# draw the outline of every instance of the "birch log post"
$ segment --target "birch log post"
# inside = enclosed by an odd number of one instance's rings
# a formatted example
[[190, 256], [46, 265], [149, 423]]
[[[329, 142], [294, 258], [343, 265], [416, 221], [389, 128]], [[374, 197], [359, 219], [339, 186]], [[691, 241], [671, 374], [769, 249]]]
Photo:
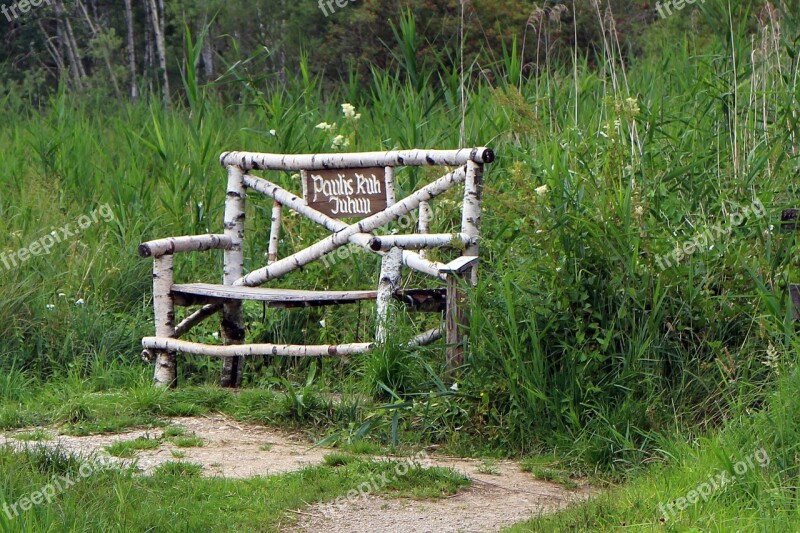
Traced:
[[[171, 294], [173, 283], [173, 265], [174, 255], [162, 255], [154, 259], [153, 274], [153, 295], [156, 337], [171, 338], [175, 336], [174, 319], [174, 306]], [[174, 351], [166, 350], [153, 350], [155, 357], [154, 382], [157, 387], [174, 387], [177, 383], [177, 370], [176, 355]]]
[[[432, 216], [430, 205], [428, 202], [421, 202], [419, 209], [418, 232], [421, 234], [428, 234], [430, 231], [430, 224]], [[419, 254], [422, 259], [427, 259], [427, 250], [421, 250]]]
[[394, 205], [396, 202], [395, 177], [395, 172], [394, 167], [388, 166], [385, 169], [385, 182], [387, 203], [387, 207]]
[[382, 259], [381, 269], [378, 287], [377, 303], [376, 307], [377, 311], [376, 342], [382, 344], [386, 343], [388, 336], [388, 331], [391, 320], [390, 311], [393, 296], [399, 285], [401, 276], [402, 260], [402, 250], [398, 248], [392, 248]]
[[[224, 235], [230, 239], [231, 245], [224, 255], [224, 267], [223, 284], [232, 285], [244, 275], [243, 250], [246, 193], [244, 181], [244, 175], [241, 169], [231, 165], [228, 169], [228, 183], [224, 219]], [[232, 301], [224, 303], [222, 317], [222, 328], [224, 345], [238, 345], [244, 342], [244, 328], [242, 306], [242, 302]], [[224, 359], [220, 382], [220, 386], [235, 388], [240, 386], [242, 377], [244, 359], [240, 355]]]
[[268, 264], [272, 264], [277, 260], [281, 229], [282, 219], [282, 206], [276, 199], [273, 204], [271, 223], [268, 257]]
[[[481, 205], [483, 185], [483, 165], [472, 161], [466, 164], [466, 175], [462, 215], [462, 232], [471, 238], [471, 242], [464, 251], [463, 256], [479, 256], [479, 243], [481, 212]], [[474, 267], [469, 277], [473, 285], [477, 285], [477, 267]]]
[[447, 275], [447, 298], [445, 316], [446, 342], [447, 346], [446, 353], [446, 360], [448, 372], [452, 374], [455, 370], [463, 364], [464, 350], [465, 330], [468, 325], [467, 298], [464, 289], [464, 284], [476, 267], [478, 260], [478, 256], [462, 256], [445, 266], [441, 271]]

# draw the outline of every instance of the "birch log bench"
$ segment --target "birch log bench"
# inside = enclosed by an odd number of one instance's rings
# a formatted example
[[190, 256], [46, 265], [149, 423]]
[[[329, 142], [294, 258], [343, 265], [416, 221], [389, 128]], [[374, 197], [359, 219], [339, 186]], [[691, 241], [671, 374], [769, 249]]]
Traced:
[[[393, 298], [414, 306], [444, 313], [444, 327], [429, 330], [408, 341], [409, 346], [429, 344], [445, 336], [449, 369], [461, 365], [464, 350], [466, 310], [463, 284], [477, 282], [483, 167], [494, 160], [494, 152], [486, 147], [456, 150], [417, 150], [338, 154], [290, 155], [236, 152], [223, 153], [220, 160], [228, 175], [223, 234], [174, 237], [145, 242], [138, 247], [141, 257], [153, 257], [153, 294], [156, 336], [143, 338], [143, 358], [155, 361], [154, 381], [159, 386], [175, 386], [177, 377], [176, 353], [224, 357], [221, 386], [239, 387], [242, 377], [243, 357], [262, 355], [297, 357], [344, 356], [366, 352], [387, 340], [387, 316]], [[375, 342], [331, 345], [246, 344], [242, 305], [248, 299], [275, 308], [339, 305], [369, 300], [375, 301], [377, 314]], [[351, 243], [383, 257], [376, 286], [356, 291], [320, 291], [274, 288], [264, 286]], [[273, 199], [267, 266], [245, 273], [244, 268], [245, 205], [248, 189]], [[173, 279], [173, 254], [216, 249], [224, 250], [222, 284], [176, 284]], [[331, 235], [283, 259], [277, 258], [283, 209], [290, 209], [330, 231]], [[463, 200], [459, 201], [461, 225], [458, 233], [429, 234], [432, 210], [429, 201], [451, 189], [463, 184]], [[447, 166], [444, 175], [400, 200], [395, 198], [395, 169], [407, 166]], [[191, 328], [220, 312], [221, 316], [222, 345], [214, 345], [180, 340]], [[430, 276], [447, 286], [435, 289], [399, 290], [402, 267]], [[274, 171], [300, 172], [303, 189], [302, 198], [259, 175]], [[419, 211], [417, 232], [377, 236], [375, 231], [414, 211]], [[461, 255], [448, 265], [428, 259], [427, 250], [451, 246], [461, 250]], [[175, 306], [201, 306], [176, 325]]]

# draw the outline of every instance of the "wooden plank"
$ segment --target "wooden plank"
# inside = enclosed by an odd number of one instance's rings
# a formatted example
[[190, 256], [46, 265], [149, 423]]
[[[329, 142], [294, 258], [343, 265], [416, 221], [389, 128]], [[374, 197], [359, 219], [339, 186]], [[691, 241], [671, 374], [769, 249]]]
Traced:
[[211, 284], [197, 283], [174, 285], [172, 291], [175, 294], [194, 296], [201, 296], [213, 299], [228, 300], [248, 300], [272, 303], [299, 303], [328, 302], [332, 303], [355, 302], [363, 300], [373, 300], [377, 298], [377, 290], [345, 291], [317, 291], [274, 288], [231, 286]]
[[455, 274], [460, 274], [472, 268], [477, 264], [479, 257], [475, 256], [462, 256], [440, 268], [440, 273]]
[[303, 173], [305, 197], [308, 206], [334, 219], [349, 218], [361, 218], [373, 215], [384, 210], [389, 204], [386, 182], [386, 168], [373, 168], [329, 170], [311, 170]]
[[[185, 284], [173, 286], [172, 292], [176, 305], [185, 306], [208, 304], [178, 325], [175, 337], [180, 337], [201, 321], [219, 311], [221, 303], [227, 300], [247, 300], [267, 302], [273, 308], [309, 307], [329, 305], [340, 305], [377, 299], [377, 290], [351, 291], [309, 291], [286, 289], [274, 289], [258, 287], [233, 287], [211, 284]], [[396, 291], [393, 297], [407, 306], [411, 311], [435, 313], [445, 311], [446, 288], [423, 289], [407, 289]]]
[[445, 316], [446, 336], [446, 364], [448, 373], [452, 375], [455, 370], [463, 364], [465, 349], [465, 331], [468, 325], [467, 304], [467, 298], [461, 284], [465, 282], [465, 274], [452, 274], [448, 276], [447, 285], [448, 298]]
[[147, 350], [156, 350], [226, 358], [265, 355], [292, 357], [309, 357], [344, 356], [365, 353], [374, 347], [374, 343], [358, 343], [335, 345], [286, 345], [264, 344], [244, 344], [220, 346], [184, 341], [162, 337], [145, 337], [142, 341], [143, 347]]
[[800, 320], [800, 285], [794, 284], [790, 284], [789, 288], [790, 290], [790, 295], [792, 303], [792, 312], [793, 320], [797, 321]]
[[781, 214], [781, 223], [780, 230], [784, 232], [795, 231], [799, 229], [798, 222], [798, 215], [800, 215], [800, 209], [793, 208], [783, 210]]
[[445, 311], [447, 296], [447, 289], [443, 288], [435, 288], [433, 289], [408, 289], [400, 290], [395, 293], [394, 297], [401, 302], [411, 311], [433, 313], [440, 313]]

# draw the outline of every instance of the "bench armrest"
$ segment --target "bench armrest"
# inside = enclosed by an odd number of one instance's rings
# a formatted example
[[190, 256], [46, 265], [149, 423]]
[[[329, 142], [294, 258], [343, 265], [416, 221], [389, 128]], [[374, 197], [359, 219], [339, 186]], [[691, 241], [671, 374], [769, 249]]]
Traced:
[[232, 243], [230, 237], [218, 234], [208, 234], [206, 235], [184, 236], [167, 238], [150, 241], [144, 243], [139, 246], [138, 250], [141, 257], [152, 257], [157, 258], [166, 255], [171, 255], [179, 252], [202, 251], [213, 249], [231, 249]]
[[479, 256], [463, 256], [439, 268], [439, 272], [442, 274], [460, 274], [472, 268], [479, 262]]
[[453, 246], [468, 246], [475, 243], [478, 239], [472, 239], [469, 235], [462, 233], [456, 233], [452, 234], [420, 234], [398, 235], [388, 235], [377, 237], [373, 237], [369, 242], [370, 248], [375, 251], [387, 251], [394, 247], [409, 250], [413, 250]]

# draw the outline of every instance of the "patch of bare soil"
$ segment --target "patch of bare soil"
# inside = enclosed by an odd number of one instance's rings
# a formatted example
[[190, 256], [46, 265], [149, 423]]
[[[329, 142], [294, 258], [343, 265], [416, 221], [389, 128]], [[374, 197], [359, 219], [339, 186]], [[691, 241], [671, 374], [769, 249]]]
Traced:
[[573, 491], [556, 484], [536, 480], [529, 474], [521, 471], [518, 464], [512, 461], [498, 462], [492, 465], [491, 474], [481, 473], [487, 469], [482, 461], [431, 456], [421, 464], [427, 467], [450, 467], [468, 476], [473, 481], [471, 486], [448, 498], [434, 501], [426, 500], [419, 501], [405, 498], [359, 497], [344, 503], [319, 504], [303, 510], [295, 531], [336, 533], [374, 531], [412, 533], [486, 532], [497, 531], [539, 515], [555, 512], [591, 496], [593, 489], [585, 486]]
[[[451, 497], [436, 501], [374, 496], [359, 497], [340, 503], [319, 504], [297, 511], [298, 521], [291, 531], [361, 532], [365, 531], [412, 532], [480, 532], [495, 531], [540, 514], [551, 513], [591, 496], [593, 490], [587, 486], [572, 491], [555, 484], [536, 480], [529, 474], [522, 472], [516, 462], [499, 460], [489, 468], [481, 461], [430, 455], [420, 462], [426, 467], [450, 467], [472, 479], [472, 486]], [[237, 423], [221, 414], [203, 417], [172, 418], [170, 423], [203, 440], [203, 447], [180, 448], [165, 438], [157, 449], [137, 451], [135, 460], [118, 460], [127, 464], [133, 461], [145, 473], [150, 473], [158, 466], [166, 462], [179, 460], [202, 465], [205, 475], [238, 478], [271, 475], [300, 470], [306, 467], [321, 464], [329, 451], [319, 448], [311, 449], [310, 444], [300, 437], [272, 428]], [[161, 438], [164, 428], [134, 430], [112, 435], [97, 435], [82, 437], [58, 435], [51, 440], [35, 442], [19, 440], [14, 436], [24, 431], [12, 432], [0, 437], [0, 443], [20, 448], [43, 445], [55, 447], [83, 456], [104, 452], [107, 445], [140, 437]]]
[[[320, 449], [312, 449], [310, 444], [299, 437], [271, 428], [238, 423], [222, 415], [201, 417], [171, 418], [171, 427], [182, 427], [187, 436], [195, 435], [203, 440], [203, 447], [180, 447], [165, 439], [157, 449], [137, 451], [136, 456], [137, 466], [148, 474], [165, 462], [178, 460], [203, 465], [204, 475], [237, 478], [271, 475], [300, 470], [305, 467], [323, 463], [323, 454], [330, 453]], [[104, 452], [105, 447], [119, 441], [127, 441], [140, 437], [161, 438], [164, 431], [163, 427], [147, 430], [135, 430], [109, 435], [76, 436], [58, 435], [51, 440], [35, 442], [15, 440], [14, 434], [26, 432], [31, 429], [10, 433], [0, 438], [0, 445], [9, 444], [18, 448], [42, 445], [57, 447], [84, 457]], [[126, 464], [132, 461], [120, 460]]]

